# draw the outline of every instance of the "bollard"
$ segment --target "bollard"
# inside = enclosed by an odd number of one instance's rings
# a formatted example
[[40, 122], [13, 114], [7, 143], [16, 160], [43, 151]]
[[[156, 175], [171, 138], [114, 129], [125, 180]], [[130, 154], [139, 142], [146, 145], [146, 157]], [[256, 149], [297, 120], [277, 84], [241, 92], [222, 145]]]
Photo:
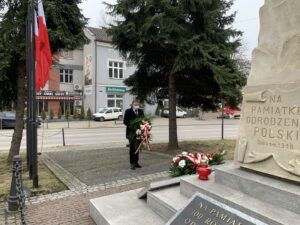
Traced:
[[62, 127], [62, 132], [63, 142], [63, 146], [66, 146], [65, 141], [65, 140], [64, 127], [63, 129]]
[[[13, 157], [12, 179], [11, 184], [10, 193], [7, 199], [8, 205], [8, 211], [11, 212], [15, 212], [19, 210], [19, 206], [20, 198], [17, 188], [17, 183], [20, 182], [19, 187], [21, 187], [21, 189], [23, 189], [22, 178], [22, 160], [20, 156], [18, 155]], [[16, 180], [19, 179], [18, 181]]]

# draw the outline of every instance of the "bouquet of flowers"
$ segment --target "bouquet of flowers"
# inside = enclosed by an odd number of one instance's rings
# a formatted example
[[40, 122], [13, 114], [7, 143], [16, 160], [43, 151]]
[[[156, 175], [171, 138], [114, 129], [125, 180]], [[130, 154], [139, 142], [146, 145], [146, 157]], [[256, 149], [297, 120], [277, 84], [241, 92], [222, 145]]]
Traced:
[[185, 175], [195, 174], [196, 170], [196, 166], [193, 161], [190, 160], [190, 158], [194, 158], [195, 156], [194, 154], [187, 152], [181, 152], [180, 154], [176, 155], [173, 159], [170, 167], [169, 172], [172, 177], [175, 177]]
[[135, 142], [139, 145], [137, 147], [136, 154], [140, 151], [142, 146], [145, 144], [150, 152], [151, 150], [150, 143], [151, 135], [151, 131], [152, 127], [151, 124], [151, 120], [149, 117], [145, 117], [143, 118], [137, 118], [132, 121], [130, 126], [131, 130], [129, 137], [131, 141], [137, 141]]
[[221, 153], [213, 154], [206, 154], [197, 152], [193, 153], [186, 152], [182, 152], [174, 157], [171, 164], [169, 171], [170, 175], [173, 177], [194, 174], [196, 173], [196, 168], [202, 164], [206, 164], [210, 166], [215, 165], [219, 165], [223, 163], [224, 163], [224, 156], [226, 152], [223, 150], [219, 152]]

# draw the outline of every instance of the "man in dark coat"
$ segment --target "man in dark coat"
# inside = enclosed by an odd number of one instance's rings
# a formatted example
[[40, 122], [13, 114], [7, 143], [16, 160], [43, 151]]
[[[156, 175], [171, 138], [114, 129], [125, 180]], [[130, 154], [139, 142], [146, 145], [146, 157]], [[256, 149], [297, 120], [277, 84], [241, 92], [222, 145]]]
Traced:
[[126, 126], [126, 137], [129, 141], [129, 150], [131, 170], [135, 170], [135, 168], [141, 168], [140, 164], [138, 163], [139, 159], [139, 153], [135, 154], [135, 153], [140, 142], [139, 140], [131, 140], [130, 141], [129, 136], [132, 131], [130, 125], [133, 120], [139, 117], [144, 117], [144, 113], [143, 110], [140, 109], [140, 103], [138, 100], [134, 100], [132, 103], [132, 107], [126, 110], [125, 112], [124, 119], [124, 123]]

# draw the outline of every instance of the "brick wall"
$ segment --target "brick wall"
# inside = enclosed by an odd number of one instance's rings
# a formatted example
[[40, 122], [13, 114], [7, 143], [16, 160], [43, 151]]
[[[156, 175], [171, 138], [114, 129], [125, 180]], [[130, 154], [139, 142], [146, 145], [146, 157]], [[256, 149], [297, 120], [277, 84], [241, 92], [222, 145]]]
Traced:
[[[55, 91], [59, 91], [60, 89], [60, 69], [55, 67], [52, 67], [50, 70], [50, 79], [48, 82], [48, 90]], [[52, 109], [55, 115], [56, 117], [59, 111], [60, 103], [59, 101], [49, 101], [48, 104], [49, 113], [51, 109]]]

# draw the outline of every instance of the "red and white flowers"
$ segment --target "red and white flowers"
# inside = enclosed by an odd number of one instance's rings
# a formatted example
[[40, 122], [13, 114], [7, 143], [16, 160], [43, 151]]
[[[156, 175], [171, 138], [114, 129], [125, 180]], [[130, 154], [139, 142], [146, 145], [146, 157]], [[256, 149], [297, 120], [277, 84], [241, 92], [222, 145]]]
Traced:
[[211, 154], [207, 153], [207, 154], [197, 152], [193, 153], [189, 153], [189, 152], [184, 151], [174, 157], [172, 161], [171, 166], [169, 171], [171, 175], [175, 177], [190, 174], [195, 174], [196, 172], [196, 168], [200, 166], [201, 165], [218, 165], [223, 163], [224, 159], [225, 151], [221, 151], [220, 153], [216, 154]]
[[152, 127], [149, 121], [145, 120], [142, 120], [142, 123], [140, 125], [140, 129], [137, 129], [136, 132], [136, 139], [140, 141], [140, 143], [135, 153], [137, 154], [140, 150], [143, 144], [147, 144], [146, 145], [149, 151], [151, 151], [150, 142], [151, 135], [150, 130], [151, 132]]

